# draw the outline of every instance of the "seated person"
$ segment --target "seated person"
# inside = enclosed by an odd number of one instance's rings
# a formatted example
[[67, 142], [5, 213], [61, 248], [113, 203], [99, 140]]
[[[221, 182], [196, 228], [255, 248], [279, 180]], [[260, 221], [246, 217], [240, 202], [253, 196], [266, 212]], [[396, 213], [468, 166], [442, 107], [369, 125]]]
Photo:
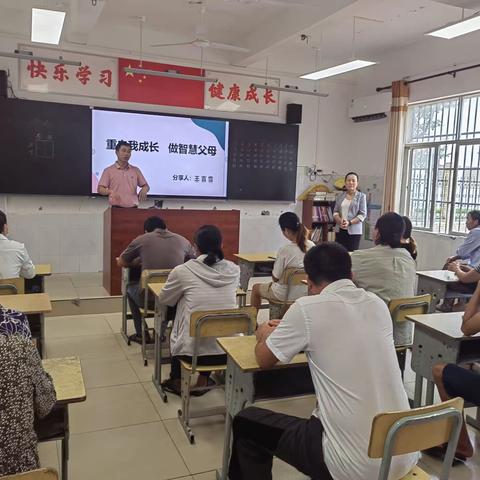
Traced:
[[410, 220], [407, 216], [402, 216], [405, 223], [405, 231], [402, 237], [401, 242], [401, 246], [409, 251], [410, 255], [411, 255], [413, 260], [417, 260], [417, 245], [415, 240], [412, 236], [412, 224]]
[[33, 278], [35, 275], [35, 268], [26, 249], [24, 244], [18, 242], [7, 238], [8, 230], [7, 218], [4, 212], [0, 211], [0, 278], [6, 279], [11, 278], [17, 278], [21, 277], [29, 279]]
[[[458, 396], [463, 398], [468, 402], [480, 407], [480, 374], [454, 364], [438, 364], [433, 367], [432, 371], [434, 380], [439, 392], [440, 398], [444, 401]], [[480, 332], [480, 284], [476, 289], [464, 312], [461, 330], [467, 336], [474, 335]], [[473, 448], [468, 435], [465, 423], [464, 421], [456, 451], [456, 457], [461, 460], [465, 460], [473, 455]], [[434, 449], [431, 453], [435, 453]]]
[[[162, 218], [155, 216], [147, 219], [144, 224], [145, 233], [132, 241], [116, 261], [120, 267], [128, 267], [141, 264], [142, 269], [171, 269], [190, 258], [194, 258], [195, 253], [189, 241], [180, 235], [170, 232]], [[127, 295], [136, 333], [128, 338], [133, 342], [142, 343], [142, 324], [140, 308], [144, 307], [144, 291], [139, 283], [134, 283], [127, 288]], [[148, 330], [146, 333], [147, 342], [151, 342]]]
[[[475, 290], [476, 283], [480, 277], [473, 269], [480, 265], [480, 210], [472, 210], [467, 214], [466, 225], [469, 232], [464, 241], [457, 249], [456, 255], [447, 258], [444, 268], [456, 273], [461, 283], [466, 285], [456, 285], [449, 287], [449, 291], [470, 294]], [[444, 312], [451, 312], [455, 301], [455, 296], [444, 299], [442, 305], [438, 306], [437, 309]]]
[[31, 341], [32, 337], [31, 332], [27, 316], [22, 312], [10, 309], [4, 308], [0, 303], [0, 335], [12, 335], [17, 334], [22, 336]]
[[[416, 265], [410, 254], [406, 249], [402, 248], [401, 239], [405, 229], [405, 223], [401, 216], [393, 212], [388, 212], [378, 219], [375, 226], [374, 237], [375, 247], [353, 252], [351, 256], [352, 261], [353, 279], [357, 286], [374, 293], [387, 303], [392, 299], [414, 296], [414, 292], [416, 272]], [[394, 335], [395, 345], [401, 346], [412, 344], [413, 325], [408, 320], [394, 325]]]
[[56, 401], [56, 395], [52, 380], [43, 369], [38, 352], [30, 340], [20, 334], [6, 335], [0, 334], [0, 476], [13, 474], [39, 468], [39, 462], [37, 450], [37, 438], [34, 428], [34, 417], [43, 418], [49, 413]]
[[[222, 236], [220, 230], [214, 225], [204, 225], [196, 232], [194, 244], [200, 256], [174, 268], [170, 274], [158, 298], [161, 304], [172, 306], [176, 304], [177, 308], [170, 339], [171, 353], [172, 357], [170, 378], [161, 384], [164, 390], [179, 395], [180, 391], [181, 370], [180, 359], [192, 360], [194, 339], [190, 335], [190, 318], [192, 312], [217, 309], [228, 309], [237, 307], [236, 298], [236, 292], [239, 282], [239, 267], [229, 260], [225, 260], [222, 248]], [[198, 365], [226, 362], [226, 356], [214, 338], [200, 339]], [[210, 372], [201, 372], [197, 381], [197, 387], [205, 386], [210, 383]]]
[[272, 275], [272, 282], [268, 283], [253, 285], [251, 296], [251, 305], [259, 309], [263, 298], [269, 300], [281, 302], [286, 301], [292, 301], [306, 294], [306, 288], [302, 285], [292, 286], [289, 293], [289, 299], [286, 298], [287, 290], [287, 284], [281, 280], [287, 268], [303, 268], [303, 258], [308, 249], [315, 245], [311, 240], [308, 240], [308, 232], [306, 228], [300, 221], [297, 215], [292, 212], [286, 212], [279, 216], [279, 224], [283, 234], [290, 242], [289, 244], [284, 246], [278, 251], [274, 265]]
[[[317, 398], [317, 406], [309, 420], [255, 407], [244, 408], [233, 420], [233, 442], [229, 470], [229, 480], [256, 480], [271, 479], [272, 460], [275, 456], [292, 465], [306, 475], [317, 480], [372, 480], [379, 477], [380, 460], [367, 457], [372, 420], [377, 413], [409, 409], [408, 399], [404, 389], [393, 346], [392, 322], [386, 305], [375, 295], [355, 286], [352, 281], [351, 260], [348, 251], [342, 246], [333, 242], [325, 242], [309, 250], [304, 259], [305, 270], [308, 276], [308, 296], [298, 299], [281, 320], [273, 320], [260, 326], [257, 331], [256, 359], [261, 368], [270, 369], [279, 361], [289, 363], [298, 352], [305, 351]], [[399, 480], [416, 465], [418, 453], [413, 453], [392, 458], [389, 480]]]

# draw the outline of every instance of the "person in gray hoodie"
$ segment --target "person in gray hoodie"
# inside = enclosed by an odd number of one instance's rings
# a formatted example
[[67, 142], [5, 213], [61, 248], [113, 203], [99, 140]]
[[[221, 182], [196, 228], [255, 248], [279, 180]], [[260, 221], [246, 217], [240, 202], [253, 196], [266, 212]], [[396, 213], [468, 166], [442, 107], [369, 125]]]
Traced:
[[[189, 332], [191, 313], [197, 311], [236, 308], [236, 292], [239, 283], [240, 271], [238, 266], [229, 260], [225, 260], [222, 248], [222, 232], [214, 225], [204, 225], [196, 233], [194, 242], [198, 257], [174, 268], [169, 275], [166, 283], [159, 296], [159, 303], [170, 306], [177, 305], [177, 309], [170, 338], [171, 353], [172, 357], [170, 378], [161, 384], [164, 390], [179, 395], [181, 375], [180, 360], [191, 361], [193, 353], [193, 345], [194, 341]], [[226, 363], [226, 356], [214, 338], [200, 339], [198, 364]], [[213, 381], [210, 377], [210, 372], [202, 372], [197, 381], [196, 387], [204, 387]]]

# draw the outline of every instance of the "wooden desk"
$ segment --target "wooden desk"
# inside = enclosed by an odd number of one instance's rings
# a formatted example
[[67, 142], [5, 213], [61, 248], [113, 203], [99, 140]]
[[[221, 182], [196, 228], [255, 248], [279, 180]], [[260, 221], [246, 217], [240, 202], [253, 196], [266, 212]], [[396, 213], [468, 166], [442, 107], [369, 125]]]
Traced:
[[[253, 404], [256, 399], [260, 399], [300, 396], [315, 393], [305, 354], [297, 354], [290, 364], [278, 364], [269, 371], [261, 370], [256, 360], [254, 350], [256, 343], [256, 336], [244, 336], [242, 337], [228, 337], [216, 339], [227, 355], [227, 365], [225, 390], [226, 406], [225, 434], [222, 466], [222, 470], [217, 472], [217, 480], [227, 480], [228, 466], [231, 450], [231, 434], [233, 417], [249, 404]], [[282, 375], [289, 372], [293, 373], [296, 379], [304, 379], [304, 383], [299, 382], [298, 389], [289, 384], [289, 395], [272, 391], [271, 394], [260, 388], [265, 386], [265, 375], [274, 374]], [[277, 377], [273, 385], [278, 385], [282, 383]]]
[[4, 295], [0, 297], [0, 303], [2, 306], [20, 311], [26, 314], [28, 318], [33, 338], [34, 337], [38, 339], [37, 346], [41, 357], [43, 357], [44, 343], [44, 313], [50, 312], [52, 308], [49, 295], [45, 293], [38, 293], [36, 294], [28, 294]]
[[414, 338], [412, 352], [412, 359], [411, 366], [416, 375], [415, 383], [414, 406], [417, 407], [421, 405], [423, 384], [423, 379], [427, 379], [426, 401], [427, 405], [433, 404], [434, 386], [432, 374], [432, 367], [439, 363], [451, 363], [455, 364], [478, 361], [480, 360], [480, 334], [469, 337], [464, 336], [461, 330], [463, 312], [454, 312], [407, 316], [408, 319], [415, 323]]
[[68, 407], [70, 403], [82, 402], [86, 400], [86, 392], [81, 367], [80, 361], [78, 357], [71, 357], [67, 358], [56, 358], [43, 360], [42, 364], [45, 370], [51, 375], [57, 395], [57, 401], [51, 413], [36, 424], [39, 442], [45, 441], [62, 440], [62, 457], [61, 462], [62, 476], [62, 480], [68, 480], [69, 433], [69, 416]]
[[271, 275], [276, 254], [274, 253], [238, 253], [233, 256], [237, 258], [240, 269], [240, 288], [246, 292], [248, 289], [248, 285], [249, 281], [252, 276], [267, 276]]
[[444, 298], [449, 298], [449, 296], [458, 297], [460, 293], [456, 292], [452, 292], [452, 296], [448, 291], [449, 286], [460, 283], [455, 273], [447, 270], [433, 270], [431, 271], [421, 271], [417, 272], [418, 280], [417, 294], [420, 295], [425, 294], [429, 294], [433, 297], [430, 306], [430, 313], [435, 312], [436, 306], [439, 301]]
[[52, 273], [52, 269], [50, 264], [36, 264], [35, 267], [36, 276], [31, 279], [25, 279], [25, 293], [41, 293], [45, 292], [44, 281], [45, 276], [50, 276]]

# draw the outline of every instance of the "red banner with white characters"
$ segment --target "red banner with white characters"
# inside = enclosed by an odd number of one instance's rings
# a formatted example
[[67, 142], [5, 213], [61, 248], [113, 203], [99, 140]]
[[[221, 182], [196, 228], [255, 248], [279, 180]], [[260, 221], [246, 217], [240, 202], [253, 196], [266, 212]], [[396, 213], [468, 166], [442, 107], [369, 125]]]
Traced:
[[[19, 88], [33, 92], [77, 95], [115, 99], [117, 98], [117, 59], [80, 53], [60, 52], [66, 60], [81, 61], [81, 66], [71, 66], [63, 64], [60, 59], [57, 63], [46, 62], [38, 60], [19, 60]], [[29, 52], [33, 50], [33, 55], [42, 57], [55, 58], [59, 56], [59, 50], [34, 48], [28, 47]]]
[[118, 62], [119, 92], [118, 99], [124, 101], [204, 109], [204, 83], [200, 81], [188, 80], [149, 75], [144, 75], [129, 73], [124, 71], [124, 67], [137, 68], [142, 68], [147, 70], [168, 71], [174, 71], [182, 74], [202, 76], [203, 72], [201, 69], [143, 61], [141, 67], [139, 61], [120, 58]]

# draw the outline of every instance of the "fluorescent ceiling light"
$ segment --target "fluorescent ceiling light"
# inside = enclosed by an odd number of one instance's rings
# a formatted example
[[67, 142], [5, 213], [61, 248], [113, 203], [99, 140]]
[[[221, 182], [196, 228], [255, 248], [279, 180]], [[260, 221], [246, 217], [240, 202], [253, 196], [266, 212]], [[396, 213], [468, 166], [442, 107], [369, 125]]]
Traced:
[[300, 76], [301, 79], [317, 80], [341, 74], [351, 71], [377, 64], [377, 62], [373, 62], [364, 60], [352, 60], [352, 61], [342, 64], [325, 69], [314, 72]]
[[282, 91], [308, 95], [323, 97], [327, 97], [328, 94], [312, 91], [299, 90], [298, 87], [287, 87], [289, 86], [284, 87], [253, 83], [251, 86], [257, 88], [266, 89], [264, 90]]
[[467, 34], [480, 29], [480, 16], [474, 16], [456, 23], [443, 27], [432, 32], [424, 34], [427, 35], [446, 39], [450, 39]]
[[59, 45], [59, 43], [65, 17], [65, 12], [33, 8], [32, 9], [31, 41], [36, 42]]
[[198, 75], [193, 75], [183, 74], [173, 71], [162, 71], [152, 70], [140, 68], [135, 68], [125, 67], [124, 70], [125, 73], [129, 73], [143, 75], [161, 76], [186, 80], [190, 80], [206, 82], [213, 82], [215, 83], [219, 80], [215, 78], [210, 78]]
[[0, 57], [19, 58], [17, 59], [26, 60], [41, 61], [47, 63], [52, 63], [68, 65], [73, 66], [80, 66], [83, 64], [79, 61], [67, 60], [60, 56], [56, 58], [50, 57], [46, 57], [33, 55], [33, 52], [19, 50], [15, 50], [15, 52], [0, 52]]

